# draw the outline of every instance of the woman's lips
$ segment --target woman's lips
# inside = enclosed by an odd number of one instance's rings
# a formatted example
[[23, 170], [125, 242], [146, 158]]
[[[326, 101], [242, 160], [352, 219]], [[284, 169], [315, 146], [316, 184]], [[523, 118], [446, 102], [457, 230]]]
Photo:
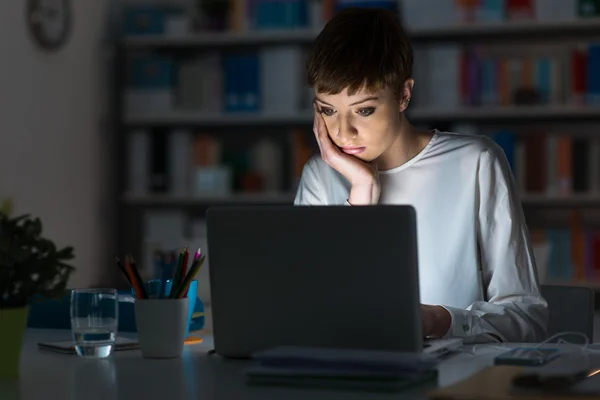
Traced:
[[344, 153], [354, 155], [359, 154], [365, 151], [366, 149], [366, 147], [353, 147], [347, 146], [349, 147], [341, 147], [341, 149]]

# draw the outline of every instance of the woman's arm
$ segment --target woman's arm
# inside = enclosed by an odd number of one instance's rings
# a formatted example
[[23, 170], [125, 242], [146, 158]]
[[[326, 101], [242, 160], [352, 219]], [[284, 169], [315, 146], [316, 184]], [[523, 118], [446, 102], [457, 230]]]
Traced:
[[477, 230], [482, 269], [481, 274], [484, 292], [487, 301], [476, 302], [465, 310], [445, 307], [449, 311], [452, 321], [446, 336], [464, 337], [477, 341], [538, 342], [543, 341], [546, 337], [548, 315], [547, 304], [541, 295], [536, 264], [522, 207], [508, 163], [501, 149], [492, 143], [489, 150], [485, 151], [481, 156], [477, 182], [479, 189]]

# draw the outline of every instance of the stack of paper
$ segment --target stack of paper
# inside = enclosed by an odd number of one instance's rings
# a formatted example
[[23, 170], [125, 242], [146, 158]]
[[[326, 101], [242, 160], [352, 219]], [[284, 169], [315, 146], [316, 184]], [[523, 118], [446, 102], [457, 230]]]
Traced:
[[248, 384], [255, 384], [320, 387], [386, 391], [402, 389], [423, 382], [433, 380], [437, 377], [436, 365], [437, 361], [433, 356], [417, 353], [402, 353], [364, 350], [301, 347], [279, 347], [253, 355], [257, 363], [247, 371]]

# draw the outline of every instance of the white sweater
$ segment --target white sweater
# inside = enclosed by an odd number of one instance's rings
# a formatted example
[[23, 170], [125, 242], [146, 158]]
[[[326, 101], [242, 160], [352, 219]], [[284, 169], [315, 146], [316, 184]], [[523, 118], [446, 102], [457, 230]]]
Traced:
[[[415, 207], [417, 216], [420, 293], [422, 304], [443, 305], [452, 315], [452, 325], [446, 337], [461, 337], [467, 342], [493, 341], [487, 333], [493, 333], [507, 342], [537, 342], [545, 339], [548, 314], [546, 301], [541, 297], [535, 261], [521, 205], [512, 174], [502, 149], [488, 137], [435, 131], [434, 136], [419, 154], [403, 165], [380, 173], [381, 191], [379, 204], [409, 204]], [[315, 156], [305, 165], [295, 200], [295, 205], [342, 205], [348, 200], [350, 185], [348, 181], [324, 162], [319, 156]]]

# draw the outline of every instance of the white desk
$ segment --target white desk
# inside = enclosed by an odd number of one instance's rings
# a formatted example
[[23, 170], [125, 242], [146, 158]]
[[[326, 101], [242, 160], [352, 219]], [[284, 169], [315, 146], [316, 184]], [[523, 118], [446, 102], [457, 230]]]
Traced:
[[[182, 358], [170, 360], [151, 360], [143, 359], [140, 351], [127, 351], [117, 352], [105, 360], [87, 360], [74, 355], [66, 355], [37, 350], [38, 341], [53, 341], [70, 340], [70, 331], [28, 330], [21, 363], [21, 376], [18, 382], [0, 382], [0, 400], [93, 400], [97, 399], [126, 400], [201, 400], [284, 399], [288, 400], [303, 399], [317, 400], [390, 398], [399, 399], [424, 399], [426, 392], [434, 386], [422, 387], [410, 391], [391, 394], [363, 393], [344, 391], [246, 386], [244, 373], [249, 361], [227, 360], [215, 355], [206, 355], [212, 347], [212, 337], [206, 336], [202, 344], [186, 345]], [[491, 364], [494, 356], [503, 351], [497, 348], [480, 345], [475, 348], [476, 355], [463, 353], [452, 356], [440, 364], [438, 384], [443, 386], [457, 382]], [[592, 356], [596, 365], [596, 360], [600, 362], [600, 353]]]

